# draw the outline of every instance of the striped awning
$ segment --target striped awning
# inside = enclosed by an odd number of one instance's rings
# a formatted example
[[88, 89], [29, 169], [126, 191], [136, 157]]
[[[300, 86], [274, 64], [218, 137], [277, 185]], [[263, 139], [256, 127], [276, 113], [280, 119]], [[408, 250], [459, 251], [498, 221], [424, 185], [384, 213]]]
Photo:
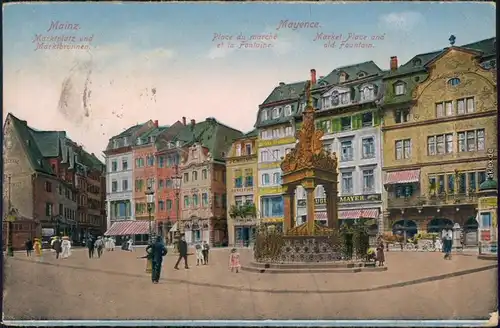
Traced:
[[327, 212], [325, 211], [321, 211], [319, 212], [315, 212], [315, 220], [327, 220]]
[[117, 236], [130, 235], [149, 234], [149, 221], [123, 221], [121, 222], [117, 222], [113, 223], [111, 227], [105, 232], [104, 236]]
[[390, 184], [399, 184], [410, 183], [419, 182], [420, 180], [420, 171], [419, 169], [417, 170], [412, 170], [402, 171], [390, 172], [386, 173], [385, 183], [383, 183], [387, 185]]
[[371, 219], [375, 218], [375, 219], [379, 217], [379, 210], [378, 208], [374, 208], [372, 209], [365, 209], [349, 210], [339, 211], [339, 219], [355, 219], [366, 218]]

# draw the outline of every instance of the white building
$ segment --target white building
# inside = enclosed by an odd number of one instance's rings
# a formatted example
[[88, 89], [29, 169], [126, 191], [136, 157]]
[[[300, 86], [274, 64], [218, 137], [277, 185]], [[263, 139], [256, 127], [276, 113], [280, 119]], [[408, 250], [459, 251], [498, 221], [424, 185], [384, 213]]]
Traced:
[[138, 136], [153, 127], [154, 123], [151, 120], [145, 123], [136, 125], [126, 130], [120, 134], [111, 138], [105, 151], [106, 165], [107, 170], [106, 175], [106, 194], [107, 216], [107, 229], [109, 229], [114, 222], [126, 220], [135, 220], [134, 210], [135, 206], [133, 198], [133, 170], [134, 166], [132, 152], [132, 145]]
[[[338, 171], [339, 212], [337, 217], [341, 220], [364, 219], [374, 219], [372, 227], [381, 230], [383, 207], [382, 158], [382, 145], [379, 113], [376, 105], [383, 94], [381, 83], [382, 71], [372, 62], [360, 64], [337, 69], [318, 81], [317, 86], [313, 91], [316, 111], [316, 128], [324, 131], [323, 145], [326, 150], [336, 153], [339, 162]], [[316, 214], [315, 219], [326, 224], [325, 194], [322, 186], [318, 186], [316, 190]], [[306, 215], [306, 200], [305, 193], [302, 188], [298, 188], [296, 206], [297, 220], [299, 224], [303, 221], [302, 216]], [[304, 107], [303, 99], [300, 108]]]

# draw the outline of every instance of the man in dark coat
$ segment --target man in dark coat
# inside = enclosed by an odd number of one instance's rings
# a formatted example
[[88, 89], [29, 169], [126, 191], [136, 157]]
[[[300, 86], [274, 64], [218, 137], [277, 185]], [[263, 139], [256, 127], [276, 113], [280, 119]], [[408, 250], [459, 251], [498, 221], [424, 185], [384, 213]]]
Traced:
[[60, 238], [61, 237], [56, 237], [56, 239], [54, 241], [53, 246], [52, 246], [55, 251], [56, 255], [56, 259], [58, 259], [60, 254], [62, 250], [61, 244], [62, 242]]
[[167, 250], [162, 240], [162, 236], [157, 236], [156, 240], [154, 243], [147, 246], [146, 251], [148, 254], [148, 258], [152, 259], [152, 282], [155, 284], [159, 282], [161, 271], [163, 257], [167, 254]]
[[93, 258], [94, 252], [94, 241], [92, 237], [90, 236], [89, 236], [86, 241], [88, 250], [88, 254], [89, 258]]
[[187, 243], [185, 240], [185, 236], [183, 235], [182, 234], [181, 239], [178, 244], [178, 248], [179, 256], [177, 262], [174, 267], [175, 269], [179, 270], [178, 266], [182, 258], [183, 260], [184, 258], [185, 268], [185, 269], [189, 269], [187, 261], [187, 254], [188, 248]]
[[29, 258], [31, 256], [31, 252], [33, 249], [33, 244], [32, 240], [28, 239], [25, 243], [26, 253]]

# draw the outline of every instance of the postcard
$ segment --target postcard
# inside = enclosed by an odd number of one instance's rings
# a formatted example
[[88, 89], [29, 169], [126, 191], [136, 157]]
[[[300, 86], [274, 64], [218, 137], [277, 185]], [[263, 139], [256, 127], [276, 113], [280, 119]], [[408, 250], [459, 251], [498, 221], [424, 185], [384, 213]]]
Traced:
[[140, 325], [419, 326], [480, 326], [497, 324], [498, 233], [497, 56], [493, 3], [284, 3], [29, 3], [4, 5], [3, 116], [3, 195], [4, 323], [22, 325]]

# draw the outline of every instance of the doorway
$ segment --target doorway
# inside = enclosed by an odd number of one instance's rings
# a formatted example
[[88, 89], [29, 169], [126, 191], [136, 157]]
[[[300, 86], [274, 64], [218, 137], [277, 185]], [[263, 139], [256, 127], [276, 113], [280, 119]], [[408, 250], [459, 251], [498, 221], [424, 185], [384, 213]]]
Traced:
[[241, 247], [248, 247], [252, 242], [252, 240], [254, 229], [253, 227], [235, 227], [235, 245]]

